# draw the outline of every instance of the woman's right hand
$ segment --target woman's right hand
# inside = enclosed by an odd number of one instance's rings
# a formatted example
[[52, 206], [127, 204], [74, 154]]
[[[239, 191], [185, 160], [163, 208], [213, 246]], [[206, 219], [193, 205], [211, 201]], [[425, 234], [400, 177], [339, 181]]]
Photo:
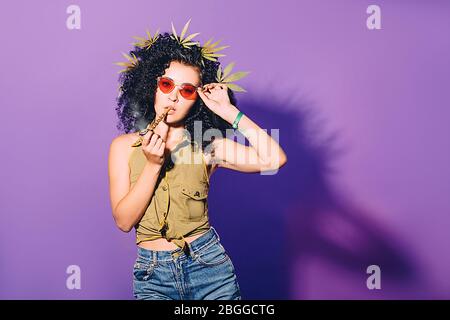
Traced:
[[142, 150], [145, 156], [150, 163], [161, 166], [164, 164], [165, 158], [165, 143], [161, 137], [156, 133], [152, 131], [148, 131], [143, 138], [142, 146]]

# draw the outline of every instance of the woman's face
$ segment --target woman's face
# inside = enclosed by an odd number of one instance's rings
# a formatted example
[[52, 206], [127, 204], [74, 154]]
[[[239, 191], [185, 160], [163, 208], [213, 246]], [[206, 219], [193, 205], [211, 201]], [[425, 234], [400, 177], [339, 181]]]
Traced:
[[[181, 95], [179, 86], [175, 86], [175, 88], [170, 92], [164, 94], [158, 86], [155, 93], [155, 110], [157, 115], [162, 114], [171, 105], [174, 109], [169, 112], [165, 123], [172, 124], [181, 122], [187, 115], [198, 98], [198, 94], [196, 92], [194, 101], [187, 99]], [[198, 69], [194, 67], [185, 65], [176, 61], [172, 61], [169, 66], [165, 71], [163, 77], [167, 77], [171, 79], [175, 82], [175, 85], [180, 85], [184, 83], [189, 83], [195, 86], [200, 86], [200, 77]]]

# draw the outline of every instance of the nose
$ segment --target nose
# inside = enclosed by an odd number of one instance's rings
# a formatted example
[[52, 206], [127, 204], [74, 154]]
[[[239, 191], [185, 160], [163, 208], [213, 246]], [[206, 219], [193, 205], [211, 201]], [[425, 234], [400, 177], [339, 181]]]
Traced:
[[177, 86], [176, 86], [169, 95], [169, 99], [174, 102], [176, 102], [178, 99], [178, 92], [179, 90]]

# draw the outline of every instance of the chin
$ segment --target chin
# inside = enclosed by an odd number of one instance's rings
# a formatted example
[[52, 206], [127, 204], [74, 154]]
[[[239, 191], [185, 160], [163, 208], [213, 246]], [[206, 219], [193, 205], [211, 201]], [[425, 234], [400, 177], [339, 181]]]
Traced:
[[168, 124], [175, 125], [177, 125], [183, 122], [184, 118], [174, 117], [172, 115], [168, 115], [165, 122]]

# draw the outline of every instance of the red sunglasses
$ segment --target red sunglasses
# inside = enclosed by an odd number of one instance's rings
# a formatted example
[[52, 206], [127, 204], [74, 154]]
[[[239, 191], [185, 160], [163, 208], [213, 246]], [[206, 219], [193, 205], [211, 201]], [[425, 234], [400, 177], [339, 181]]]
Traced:
[[172, 92], [176, 86], [177, 86], [181, 87], [179, 91], [182, 97], [188, 100], [195, 100], [197, 97], [197, 88], [201, 86], [195, 86], [192, 84], [188, 83], [184, 83], [180, 85], [176, 85], [174, 81], [171, 78], [162, 76], [157, 78], [157, 83], [159, 88], [162, 92], [166, 94]]

